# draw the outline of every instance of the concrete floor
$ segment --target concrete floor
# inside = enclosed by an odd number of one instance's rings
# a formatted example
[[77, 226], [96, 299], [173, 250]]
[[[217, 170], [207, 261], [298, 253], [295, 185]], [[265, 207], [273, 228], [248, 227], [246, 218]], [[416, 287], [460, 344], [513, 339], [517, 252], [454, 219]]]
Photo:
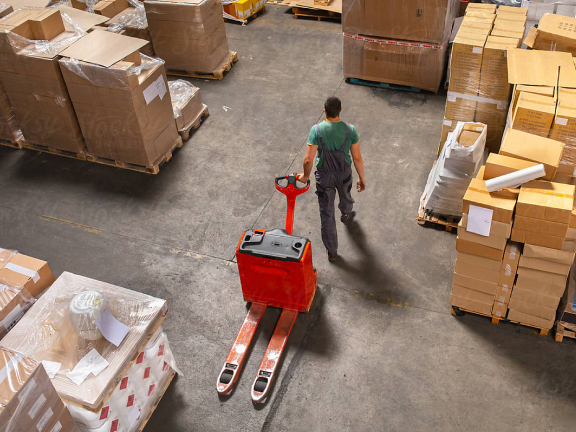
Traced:
[[[268, 5], [268, 11], [245, 27], [227, 23], [230, 47], [239, 53], [239, 62], [221, 83], [195, 80], [212, 115], [156, 177], [30, 151], [0, 148], [0, 245], [49, 261], [56, 276], [65, 270], [168, 299], [170, 310], [164, 326], [183, 374], [168, 390], [146, 431], [466, 431], [573, 431], [576, 414], [576, 342], [555, 343], [552, 337], [538, 337], [530, 329], [509, 324], [494, 325], [479, 316], [451, 317], [448, 305], [455, 251], [455, 235], [415, 224], [419, 198], [435, 155], [446, 95], [416, 94], [352, 86], [343, 82], [341, 64], [341, 32], [338, 24], [295, 20], [280, 7]], [[280, 311], [268, 309], [235, 394], [221, 401], [215, 391], [216, 379], [245, 314], [234, 253], [242, 229], [283, 227], [285, 198], [274, 191], [273, 178], [290, 170], [299, 170], [310, 126], [321, 118], [323, 100], [332, 94], [343, 99], [343, 119], [357, 126], [366, 165], [368, 189], [357, 198], [357, 220], [349, 229], [339, 224], [341, 262], [328, 264], [319, 235], [319, 215], [314, 193], [310, 192], [298, 199], [295, 233], [311, 238], [320, 285], [310, 314], [298, 316], [270, 402], [254, 408], [248, 392]]]

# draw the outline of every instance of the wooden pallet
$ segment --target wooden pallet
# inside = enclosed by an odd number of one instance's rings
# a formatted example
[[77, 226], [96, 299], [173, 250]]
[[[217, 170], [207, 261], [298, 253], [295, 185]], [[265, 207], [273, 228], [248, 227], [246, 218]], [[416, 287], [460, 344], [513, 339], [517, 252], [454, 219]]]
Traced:
[[292, 7], [292, 11], [294, 15], [295, 19], [302, 18], [314, 18], [319, 21], [324, 20], [334, 20], [341, 21], [341, 13], [326, 10], [295, 7]]
[[557, 323], [556, 328], [555, 336], [555, 340], [558, 342], [562, 342], [564, 337], [573, 338], [571, 339], [576, 339], [576, 333], [572, 330], [567, 328], [563, 325], [561, 323]]
[[209, 116], [209, 111], [207, 106], [203, 104], [203, 109], [199, 115], [188, 125], [182, 129], [178, 131], [183, 140], [183, 141], [187, 141], [190, 137], [191, 133], [195, 130], [199, 128], [205, 118]]
[[205, 79], [222, 80], [226, 72], [230, 71], [234, 63], [238, 62], [238, 57], [236, 52], [231, 51], [227, 57], [223, 61], [216, 69], [213, 73], [194, 72], [178, 70], [173, 70], [167, 69], [165, 74], [172, 76], [179, 76], [184, 77]]
[[511, 320], [509, 322], [514, 324], [518, 324], [524, 326], [534, 328], [538, 330], [539, 330], [540, 337], [541, 336], [547, 336], [549, 329], [546, 329], [538, 327], [533, 325]]
[[455, 316], [462, 316], [466, 313], [470, 313], [472, 314], [484, 316], [490, 318], [493, 324], [499, 324], [500, 321], [505, 321], [505, 319], [491, 315], [489, 315], [454, 306], [451, 306], [451, 314]]
[[234, 18], [225, 17], [225, 21], [227, 22], [234, 23], [239, 23], [243, 25], [244, 25], [248, 23], [258, 16], [266, 12], [265, 7], [263, 7], [263, 8], [255, 12], [251, 15], [248, 17], [244, 19]]
[[332, 2], [334, 0], [314, 0], [314, 5], [321, 6], [329, 6]]
[[159, 173], [160, 167], [171, 159], [175, 151], [183, 146], [182, 138], [179, 135], [171, 149], [162, 156], [150, 166], [146, 166], [128, 163], [100, 157], [87, 153], [86, 156], [86, 160], [97, 163], [124, 169], [146, 173], [155, 175]]
[[22, 149], [24, 146], [25, 142], [23, 139], [14, 141], [4, 140], [0, 139], [0, 145], [18, 149]]
[[396, 90], [411, 92], [419, 92], [422, 90], [416, 87], [393, 84], [381, 82], [365, 80], [357, 78], [346, 78], [346, 82], [350, 84], [360, 85], [364, 86]]
[[146, 418], [135, 432], [142, 432], [151, 417], [161, 400], [170, 385], [176, 374], [177, 373], [173, 371], [169, 378], [163, 387], [161, 392], [157, 399], [151, 408], [150, 412]]
[[43, 152], [75, 159], [80, 160], [87, 160], [86, 154], [83, 152], [77, 152], [79, 153], [74, 152], [57, 149], [50, 147], [42, 145], [27, 142], [24, 144], [24, 148], [31, 150]]
[[445, 227], [446, 231], [450, 232], [454, 229], [457, 229], [460, 218], [450, 216], [436, 215], [430, 212], [425, 211], [423, 205], [424, 199], [421, 204], [420, 210], [418, 214], [417, 221], [418, 225], [426, 226], [426, 224], [432, 224]]

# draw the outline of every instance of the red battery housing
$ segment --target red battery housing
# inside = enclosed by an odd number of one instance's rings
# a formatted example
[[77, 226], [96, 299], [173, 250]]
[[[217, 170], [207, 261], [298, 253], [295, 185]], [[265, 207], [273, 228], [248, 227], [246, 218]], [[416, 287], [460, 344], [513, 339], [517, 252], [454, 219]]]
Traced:
[[260, 303], [270, 306], [295, 310], [302, 312], [308, 312], [315, 294], [317, 279], [316, 272], [313, 267], [311, 245], [309, 239], [290, 235], [286, 230], [276, 229], [271, 231], [255, 230], [249, 230], [244, 232], [238, 244], [236, 254], [243, 294], [245, 301]]

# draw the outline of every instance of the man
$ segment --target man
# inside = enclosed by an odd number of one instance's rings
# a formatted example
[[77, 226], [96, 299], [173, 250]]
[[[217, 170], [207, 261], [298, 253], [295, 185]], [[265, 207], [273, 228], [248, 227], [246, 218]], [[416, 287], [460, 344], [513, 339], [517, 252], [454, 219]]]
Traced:
[[309, 135], [307, 151], [303, 164], [304, 173], [299, 175], [299, 181], [306, 183], [309, 179], [315, 156], [317, 169], [315, 173], [316, 183], [316, 190], [320, 210], [322, 239], [327, 251], [329, 262], [336, 261], [338, 245], [334, 203], [336, 192], [339, 196], [339, 209], [341, 213], [341, 221], [345, 223], [352, 219], [354, 215], [353, 208], [354, 200], [351, 195], [352, 183], [352, 172], [351, 167], [352, 161], [359, 176], [357, 183], [358, 192], [365, 191], [366, 185], [363, 161], [360, 151], [359, 138], [354, 126], [348, 125], [340, 120], [341, 100], [335, 97], [329, 97], [324, 104], [326, 120], [312, 127]]

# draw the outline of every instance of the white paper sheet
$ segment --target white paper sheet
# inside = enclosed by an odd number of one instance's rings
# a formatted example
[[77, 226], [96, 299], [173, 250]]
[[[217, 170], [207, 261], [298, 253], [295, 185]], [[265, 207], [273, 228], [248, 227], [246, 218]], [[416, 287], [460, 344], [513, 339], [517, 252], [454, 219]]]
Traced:
[[116, 319], [111, 313], [109, 309], [105, 309], [101, 316], [94, 321], [96, 325], [106, 339], [117, 347], [118, 347], [128, 333], [130, 328]]
[[127, 416], [130, 426], [133, 426], [136, 422], [139, 419], [141, 410], [139, 406], [137, 405], [133, 405], [127, 412]]
[[469, 208], [467, 224], [466, 231], [474, 233], [483, 236], [489, 236], [493, 214], [493, 210], [480, 207], [472, 205], [470, 205]]
[[61, 363], [44, 360], [43, 359], [42, 363], [50, 379], [54, 378], [61, 368]]
[[91, 372], [95, 377], [104, 370], [109, 365], [108, 361], [101, 356], [96, 349], [93, 349], [80, 360], [72, 371], [66, 374], [76, 385], [81, 385]]

